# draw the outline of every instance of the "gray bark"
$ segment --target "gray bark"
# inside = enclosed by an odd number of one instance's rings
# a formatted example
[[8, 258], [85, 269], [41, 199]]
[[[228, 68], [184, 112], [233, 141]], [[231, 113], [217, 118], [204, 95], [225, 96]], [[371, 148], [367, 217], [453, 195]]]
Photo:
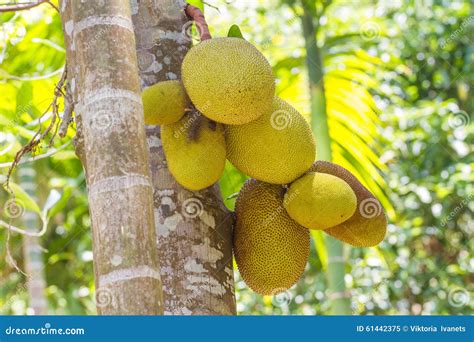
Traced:
[[60, 7], [67, 51], [68, 81], [75, 103], [75, 113], [77, 124], [76, 151], [85, 167], [93, 235], [94, 266], [97, 307], [99, 314], [124, 315], [162, 314], [162, 292], [156, 245], [156, 235], [154, 225], [152, 187], [148, 165], [148, 151], [145, 134], [133, 28], [129, 0], [81, 1], [61, 0]]
[[[201, 191], [188, 191], [175, 182], [167, 168], [161, 144], [159, 127], [147, 127], [146, 131], [150, 153], [150, 165], [154, 190], [154, 209], [157, 238], [157, 248], [161, 265], [165, 314], [176, 315], [235, 315], [234, 283], [232, 261], [232, 246], [231, 239], [233, 218], [223, 203], [218, 185]], [[164, 80], [179, 79], [182, 59], [191, 45], [191, 24], [184, 13], [185, 2], [178, 0], [132, 0], [131, 4], [141, 82], [143, 88]]]

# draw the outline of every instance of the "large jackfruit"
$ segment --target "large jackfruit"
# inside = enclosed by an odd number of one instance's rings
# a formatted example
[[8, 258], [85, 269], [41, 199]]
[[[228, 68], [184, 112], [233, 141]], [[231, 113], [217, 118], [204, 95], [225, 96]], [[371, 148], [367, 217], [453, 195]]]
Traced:
[[318, 161], [311, 167], [310, 171], [329, 174], [340, 178], [350, 185], [357, 198], [357, 207], [355, 212], [352, 217], [340, 224], [325, 230], [325, 232], [342, 241], [358, 247], [370, 247], [379, 244], [384, 238], [386, 233], [387, 219], [381, 204], [372, 194], [368, 189], [363, 186], [353, 174], [344, 168], [336, 164], [324, 161]]
[[176, 122], [182, 118], [189, 103], [189, 100], [180, 81], [176, 80], [170, 80], [168, 81], [159, 82], [145, 89], [142, 93], [142, 98], [144, 109], [145, 125], [161, 125], [170, 124]]
[[355, 194], [351, 187], [342, 179], [332, 175], [324, 173], [309, 172], [292, 183], [285, 195], [285, 200], [284, 204], [289, 216], [301, 225], [309, 229], [321, 230], [335, 226], [347, 220], [354, 214], [357, 204], [357, 199]]
[[184, 58], [182, 65], [182, 80], [190, 99], [199, 111], [212, 120], [231, 125], [239, 125], [255, 120], [260, 116], [271, 111], [275, 89], [274, 78], [271, 67], [263, 55], [252, 45], [243, 39], [226, 37], [206, 40], [191, 48]]
[[272, 111], [265, 114], [253, 122], [238, 126], [226, 126], [226, 141], [228, 149], [227, 158], [237, 169], [255, 179], [274, 184], [285, 184], [290, 183], [303, 174], [311, 167], [316, 157], [316, 149], [314, 137], [308, 124], [298, 111], [278, 97], [275, 97]]
[[310, 245], [309, 230], [299, 225], [290, 218], [283, 207], [283, 197], [286, 190], [280, 185], [274, 185], [250, 179], [243, 185], [236, 202], [236, 223], [233, 238], [234, 255], [241, 275], [248, 286], [257, 293], [264, 295], [273, 295], [288, 289], [297, 282], [304, 270], [309, 255]]
[[[200, 190], [208, 187], [218, 181], [224, 170], [226, 158], [226, 151], [223, 126], [210, 121], [193, 112], [193, 115], [186, 115], [178, 122], [168, 125], [162, 126], [161, 135], [163, 148], [169, 170], [179, 184], [190, 190]], [[195, 128], [195, 120], [202, 120], [197, 130], [197, 134], [191, 132]]]

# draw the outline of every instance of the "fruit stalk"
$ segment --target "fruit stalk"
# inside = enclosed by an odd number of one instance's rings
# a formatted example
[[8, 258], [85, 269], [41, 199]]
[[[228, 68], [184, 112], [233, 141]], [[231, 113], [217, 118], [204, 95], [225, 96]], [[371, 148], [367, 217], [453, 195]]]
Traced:
[[195, 23], [199, 32], [201, 41], [207, 40], [212, 38], [209, 30], [207, 22], [204, 15], [200, 9], [196, 7], [189, 4], [186, 5], [185, 11], [186, 15], [191, 19], [194, 20]]

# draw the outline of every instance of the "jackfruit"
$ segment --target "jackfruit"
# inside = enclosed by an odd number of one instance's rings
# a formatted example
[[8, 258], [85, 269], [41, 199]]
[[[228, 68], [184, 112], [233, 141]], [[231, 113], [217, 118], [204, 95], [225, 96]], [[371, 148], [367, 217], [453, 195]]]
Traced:
[[335, 226], [325, 230], [325, 232], [338, 239], [357, 247], [370, 247], [378, 244], [385, 238], [387, 223], [387, 219], [381, 204], [372, 194], [367, 188], [365, 188], [353, 174], [339, 165], [324, 161], [317, 161], [310, 169], [311, 172], [317, 172], [329, 174], [340, 178], [350, 185], [357, 198], [357, 208], [354, 214], [347, 220]]
[[177, 80], [170, 80], [157, 83], [145, 89], [142, 93], [142, 98], [144, 110], [145, 125], [161, 125], [170, 124], [179, 121], [184, 114], [189, 101], [181, 82]]
[[309, 229], [319, 230], [329, 228], [337, 225], [347, 220], [354, 214], [357, 204], [357, 199], [355, 193], [345, 181], [335, 176], [329, 174], [310, 172], [293, 182], [285, 195], [285, 200], [284, 205], [290, 217], [303, 226]]
[[250, 179], [243, 185], [236, 202], [236, 223], [233, 235], [233, 245], [236, 262], [241, 275], [248, 286], [257, 293], [264, 295], [273, 295], [288, 289], [297, 282], [304, 270], [310, 252], [310, 241], [309, 230], [301, 226], [290, 218], [283, 207], [283, 197], [286, 189], [280, 185], [274, 185]]
[[[163, 149], [169, 170], [177, 182], [189, 190], [200, 190], [208, 187], [218, 181], [224, 170], [226, 158], [226, 150], [223, 125], [211, 122], [205, 118], [196, 116], [198, 112], [193, 112], [193, 115], [186, 115], [178, 122], [168, 125], [162, 125], [161, 134]], [[195, 137], [191, 137], [191, 132], [194, 128], [194, 124], [195, 120], [203, 120]]]
[[227, 158], [237, 169], [255, 179], [274, 184], [285, 184], [290, 183], [309, 169], [315, 160], [316, 156], [316, 145], [310, 127], [303, 117], [290, 105], [278, 97], [275, 97], [272, 110], [251, 123], [237, 126], [225, 126], [226, 141], [228, 149]]
[[243, 39], [227, 37], [206, 40], [191, 48], [184, 58], [182, 65], [182, 78], [185, 89], [196, 108], [209, 118], [215, 121], [231, 125], [238, 125], [247, 123], [256, 119], [260, 116], [271, 111], [275, 88], [274, 78], [271, 67], [263, 55], [252, 45]]

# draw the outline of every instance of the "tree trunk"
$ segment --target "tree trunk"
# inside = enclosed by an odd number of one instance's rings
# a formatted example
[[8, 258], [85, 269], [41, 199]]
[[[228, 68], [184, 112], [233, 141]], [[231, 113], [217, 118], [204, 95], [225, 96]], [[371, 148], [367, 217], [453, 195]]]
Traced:
[[84, 165], [87, 177], [88, 194], [93, 233], [94, 266], [97, 306], [99, 314], [153, 315], [162, 313], [162, 293], [158, 259], [155, 246], [156, 236], [154, 225], [152, 187], [148, 165], [148, 152], [145, 134], [133, 28], [128, 0], [89, 1], [61, 0], [60, 7], [67, 51], [68, 83], [75, 99], [75, 112], [78, 122], [76, 144], [76, 150]]
[[[317, 28], [315, 23], [318, 19], [313, 10], [309, 6], [305, 5], [305, 0], [303, 2], [304, 13], [301, 17], [306, 50], [306, 60], [308, 72], [309, 84], [311, 100], [311, 118], [312, 128], [317, 140], [317, 156], [319, 160], [332, 161], [331, 142], [329, 132], [324, 85], [324, 74], [322, 58], [317, 42]], [[346, 315], [351, 313], [350, 302], [345, 287], [345, 282], [344, 278], [345, 272], [345, 260], [343, 256], [343, 243], [325, 233], [325, 243], [327, 248], [328, 260], [327, 270], [329, 297], [331, 300], [331, 312], [336, 315]]]
[[[176, 315], [230, 315], [236, 312], [235, 304], [231, 238], [233, 218], [223, 203], [218, 185], [199, 191], [189, 191], [180, 186], [169, 173], [161, 144], [159, 127], [147, 126], [146, 130], [150, 155], [150, 165], [154, 190], [154, 208], [157, 237], [157, 248], [161, 265], [165, 314]], [[132, 16], [135, 30], [140, 76], [143, 88], [165, 80], [179, 79], [182, 60], [191, 45], [190, 33], [192, 24], [184, 14], [185, 2], [180, 0], [145, 0], [132, 2]]]
[[[41, 246], [39, 237], [23, 235], [23, 251], [25, 270], [28, 275], [28, 279], [26, 284], [28, 292], [29, 306], [35, 315], [45, 315], [47, 312], [47, 301], [45, 295], [46, 282], [44, 276], [44, 270], [43, 251]], [[28, 163], [18, 169], [20, 180], [20, 185], [31, 198], [37, 201], [36, 194], [37, 190], [36, 179], [36, 170]], [[26, 210], [23, 216], [23, 221], [26, 231], [37, 232], [40, 226], [39, 220], [37, 214]]]

